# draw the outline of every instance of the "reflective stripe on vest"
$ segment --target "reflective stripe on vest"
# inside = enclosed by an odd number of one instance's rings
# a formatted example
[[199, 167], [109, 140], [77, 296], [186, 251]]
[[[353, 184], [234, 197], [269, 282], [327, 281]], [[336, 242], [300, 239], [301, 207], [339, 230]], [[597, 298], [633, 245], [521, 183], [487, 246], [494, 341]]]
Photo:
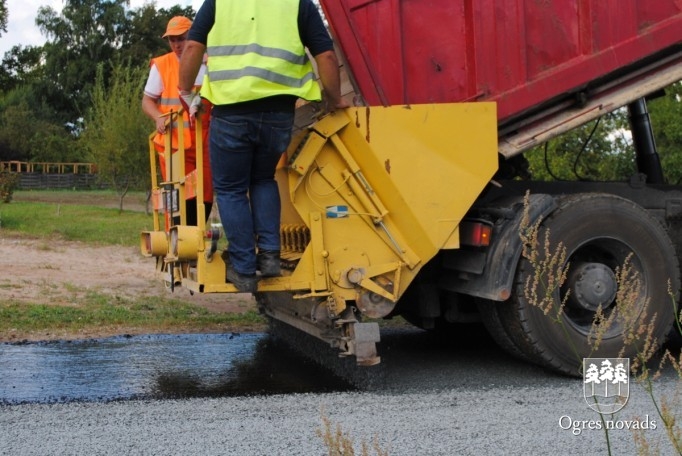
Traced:
[[315, 79], [312, 65], [300, 40], [298, 25], [299, 0], [279, 0], [275, 2], [232, 0], [216, 0], [216, 21], [207, 39], [208, 71], [200, 94], [215, 104], [229, 104], [253, 100], [276, 95], [292, 95], [309, 100], [321, 100], [321, 89]]
[[166, 98], [162, 97], [158, 99], [157, 104], [167, 106], [176, 106], [174, 107], [181, 106], [181, 104], [179, 98]]

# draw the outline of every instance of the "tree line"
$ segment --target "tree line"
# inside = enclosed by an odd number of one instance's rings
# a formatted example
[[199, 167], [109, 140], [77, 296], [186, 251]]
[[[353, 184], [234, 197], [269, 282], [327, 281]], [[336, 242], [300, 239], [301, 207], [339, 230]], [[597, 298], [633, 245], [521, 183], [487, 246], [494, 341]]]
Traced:
[[[182, 15], [193, 18], [195, 14], [193, 8], [176, 5], [170, 8], [156, 8], [154, 2], [135, 9], [128, 9], [129, 0], [66, 0], [60, 14], [48, 5], [38, 8], [35, 22], [45, 39], [42, 46], [14, 46], [3, 56], [0, 71], [0, 161], [12, 160], [40, 162], [96, 162], [100, 170], [119, 185], [124, 182], [126, 187], [146, 188], [148, 181], [148, 137], [154, 126], [141, 112], [140, 104], [151, 58], [169, 52], [168, 44], [161, 37], [171, 16]], [[6, 32], [8, 13], [5, 0], [0, 0], [0, 35]]]
[[[145, 189], [149, 187], [148, 158], [148, 136], [154, 125], [141, 113], [140, 102], [151, 58], [169, 51], [168, 45], [161, 37], [170, 18], [178, 14], [193, 18], [195, 13], [191, 7], [176, 6], [157, 9], [153, 2], [130, 10], [128, 0], [66, 0], [60, 14], [48, 6], [40, 6], [35, 22], [46, 40], [43, 46], [15, 46], [3, 56], [0, 71], [0, 161], [11, 160], [43, 162], [95, 162], [101, 174], [117, 185]], [[632, 144], [627, 135], [627, 111], [620, 110], [543, 145], [526, 154], [532, 177], [547, 180], [626, 180], [634, 171]], [[669, 87], [663, 96], [651, 101], [649, 107], [666, 180], [670, 183], [679, 183], [682, 178], [682, 103], [682, 85], [678, 83]], [[7, 31], [8, 12], [5, 0], [0, 0], [0, 36]]]
[[[622, 108], [537, 147], [525, 154], [533, 178], [547, 181], [556, 180], [579, 181], [621, 181], [627, 179], [635, 173], [635, 152], [629, 132], [629, 115], [627, 109]], [[668, 87], [661, 93], [647, 100], [648, 109], [665, 180], [669, 184], [682, 184], [682, 82], [677, 82]]]

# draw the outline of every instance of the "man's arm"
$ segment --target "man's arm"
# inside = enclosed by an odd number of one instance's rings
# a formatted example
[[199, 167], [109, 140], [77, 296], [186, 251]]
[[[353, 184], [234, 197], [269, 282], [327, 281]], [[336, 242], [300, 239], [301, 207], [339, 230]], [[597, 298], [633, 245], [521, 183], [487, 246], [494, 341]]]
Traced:
[[339, 64], [335, 51], [331, 50], [320, 53], [314, 57], [316, 62], [320, 80], [325, 93], [325, 97], [327, 104], [327, 109], [332, 112], [337, 109], [345, 108], [350, 105], [341, 98], [340, 87], [340, 81]]
[[151, 119], [155, 122], [155, 126], [158, 133], [164, 134], [166, 129], [165, 125], [166, 119], [165, 117], [161, 117], [161, 113], [158, 107], [157, 102], [157, 98], [154, 98], [144, 93], [142, 100], [142, 109], [145, 114]]
[[162, 114], [158, 105], [158, 101], [164, 89], [163, 79], [159, 73], [156, 64], [152, 63], [144, 90], [141, 104], [142, 112], [155, 122], [156, 131], [161, 134], [165, 134], [167, 117], [161, 117]]
[[197, 75], [201, 66], [206, 49], [205, 45], [196, 41], [189, 40], [186, 44], [180, 60], [179, 81], [179, 88], [181, 92], [189, 92], [193, 89]]
[[332, 111], [350, 106], [341, 99], [339, 65], [338, 59], [334, 51], [332, 40], [324, 24], [320, 13], [311, 0], [300, 0], [298, 21], [299, 31], [302, 43], [314, 57], [317, 67], [318, 76], [325, 93], [325, 99], [328, 111]]

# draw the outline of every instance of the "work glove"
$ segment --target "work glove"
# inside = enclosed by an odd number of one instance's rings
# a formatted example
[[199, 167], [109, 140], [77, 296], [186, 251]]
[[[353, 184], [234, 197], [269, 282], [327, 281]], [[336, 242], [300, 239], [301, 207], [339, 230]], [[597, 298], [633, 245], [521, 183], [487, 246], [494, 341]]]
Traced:
[[194, 118], [197, 112], [198, 112], [202, 105], [202, 101], [201, 97], [197, 94], [192, 100], [191, 104], [190, 105], [189, 113], [192, 118]]
[[190, 125], [193, 125], [194, 123], [195, 116], [198, 111], [201, 104], [201, 99], [200, 94], [189, 91], [179, 90], [180, 101], [183, 108], [188, 114], [190, 119]]

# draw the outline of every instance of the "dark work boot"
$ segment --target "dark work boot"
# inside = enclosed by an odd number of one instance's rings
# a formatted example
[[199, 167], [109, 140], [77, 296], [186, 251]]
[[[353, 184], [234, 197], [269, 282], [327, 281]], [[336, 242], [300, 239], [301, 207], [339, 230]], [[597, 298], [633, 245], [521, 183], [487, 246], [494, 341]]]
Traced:
[[257, 257], [257, 268], [261, 273], [262, 277], [272, 277], [281, 275], [280, 258], [280, 251], [267, 251], [263, 250], [258, 252]]
[[232, 283], [239, 292], [257, 293], [257, 286], [258, 278], [255, 274], [249, 275], [240, 273], [235, 270], [230, 263], [227, 250], [222, 252], [221, 256], [225, 264], [226, 272], [226, 282]]
[[254, 274], [250, 275], [242, 274], [233, 269], [233, 267], [228, 263], [226, 266], [226, 282], [232, 283], [238, 291], [246, 293], [256, 293], [257, 289], [258, 277]]

